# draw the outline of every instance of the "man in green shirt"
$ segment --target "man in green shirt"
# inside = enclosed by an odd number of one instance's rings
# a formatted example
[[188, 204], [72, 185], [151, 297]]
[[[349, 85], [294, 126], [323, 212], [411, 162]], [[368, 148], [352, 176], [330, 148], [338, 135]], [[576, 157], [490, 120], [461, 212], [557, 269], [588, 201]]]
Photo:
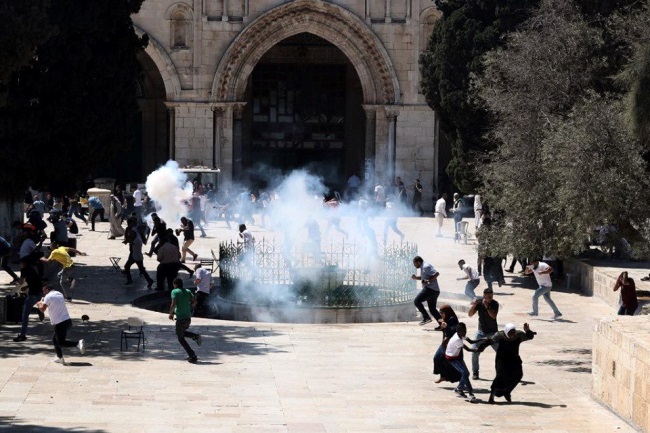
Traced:
[[195, 364], [197, 361], [197, 356], [185, 339], [188, 337], [194, 340], [200, 346], [202, 342], [201, 335], [187, 331], [191, 323], [191, 308], [196, 305], [196, 301], [192, 292], [188, 289], [183, 287], [183, 280], [177, 277], [173, 282], [174, 288], [171, 293], [171, 303], [169, 313], [169, 319], [173, 320], [176, 314], [176, 334], [179, 342], [188, 354], [188, 362]]

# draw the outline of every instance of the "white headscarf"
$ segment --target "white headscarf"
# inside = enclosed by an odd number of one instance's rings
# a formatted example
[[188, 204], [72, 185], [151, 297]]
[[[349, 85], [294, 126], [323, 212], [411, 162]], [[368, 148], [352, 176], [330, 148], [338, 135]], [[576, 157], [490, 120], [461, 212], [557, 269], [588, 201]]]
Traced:
[[516, 328], [515, 324], [511, 323], [507, 323], [504, 328], [504, 331], [507, 336], [510, 332], [511, 331], [516, 329]]

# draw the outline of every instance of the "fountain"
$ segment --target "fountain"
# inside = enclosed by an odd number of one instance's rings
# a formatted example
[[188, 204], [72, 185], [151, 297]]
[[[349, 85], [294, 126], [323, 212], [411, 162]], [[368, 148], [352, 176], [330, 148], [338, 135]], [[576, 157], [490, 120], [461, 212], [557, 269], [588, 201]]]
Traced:
[[416, 292], [416, 287], [409, 277], [413, 271], [412, 259], [417, 253], [417, 245], [409, 243], [386, 244], [377, 251], [370, 250], [363, 245], [345, 241], [318, 246], [306, 243], [298, 247], [289, 247], [274, 240], [263, 239], [247, 250], [242, 243], [224, 242], [219, 244], [220, 262], [220, 285], [216, 299], [219, 318], [231, 320], [303, 323], [357, 323], [412, 320], [416, 315], [412, 302]]

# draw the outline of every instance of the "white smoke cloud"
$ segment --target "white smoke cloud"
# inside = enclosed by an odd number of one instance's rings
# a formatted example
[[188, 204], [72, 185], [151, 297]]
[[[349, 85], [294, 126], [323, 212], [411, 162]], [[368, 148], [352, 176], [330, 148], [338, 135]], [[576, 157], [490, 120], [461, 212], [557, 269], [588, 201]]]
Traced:
[[157, 208], [157, 213], [168, 225], [177, 223], [181, 216], [187, 215], [187, 206], [183, 203], [192, 197], [192, 184], [188, 182], [187, 175], [180, 170], [177, 162], [170, 160], [163, 166], [154, 171], [147, 177], [146, 184], [146, 189], [150, 198], [156, 202]]

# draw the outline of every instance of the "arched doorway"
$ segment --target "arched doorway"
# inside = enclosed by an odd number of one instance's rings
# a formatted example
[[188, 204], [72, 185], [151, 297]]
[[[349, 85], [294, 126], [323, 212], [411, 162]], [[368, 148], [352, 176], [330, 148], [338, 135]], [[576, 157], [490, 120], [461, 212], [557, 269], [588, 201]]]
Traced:
[[[246, 121], [253, 127], [253, 107], [248, 107], [250, 101], [254, 103], [253, 92], [261, 78], [252, 78], [254, 71], [263, 72], [262, 60], [275, 51], [285, 49], [281, 44], [297, 44], [296, 50], [322, 47], [345, 57], [338, 66], [345, 66], [345, 83], [358, 79], [361, 94], [360, 103], [354, 104], [363, 115], [355, 130], [363, 146], [363, 164], [359, 164], [358, 157], [347, 153], [355, 146], [346, 146], [353, 138], [344, 137], [342, 165], [347, 170], [363, 167], [363, 174], [369, 184], [375, 176], [391, 178], [395, 166], [396, 124], [401, 96], [398, 79], [387, 52], [378, 38], [363, 21], [346, 9], [328, 2], [317, 0], [295, 0], [270, 10], [253, 21], [235, 38], [223, 55], [215, 72], [211, 92], [211, 104], [214, 112], [216, 161], [222, 171], [222, 180], [241, 179], [250, 165], [246, 155], [253, 142], [253, 132], [244, 127]], [[293, 73], [300, 75], [299, 67], [309, 68], [302, 60], [295, 64], [297, 69]], [[336, 173], [340, 177], [345, 177], [348, 173]], [[281, 56], [274, 63], [281, 64]], [[344, 106], [348, 107], [351, 103], [346, 100]], [[354, 69], [356, 77], [349, 72]], [[267, 115], [271, 116], [270, 105]]]
[[166, 93], [163, 79], [155, 63], [147, 53], [141, 51], [138, 55], [138, 59], [142, 67], [142, 74], [138, 82], [138, 102], [140, 110], [140, 116], [138, 120], [139, 138], [130, 155], [133, 165], [130, 166], [131, 176], [143, 179], [167, 160], [169, 154], [167, 133], [168, 129], [168, 111], [165, 105]]
[[342, 186], [349, 175], [362, 169], [364, 154], [364, 126], [363, 95], [360, 80], [352, 64], [342, 51], [324, 39], [309, 33], [302, 33], [285, 39], [265, 53], [250, 74], [245, 94], [246, 103], [243, 115], [243, 151], [242, 155], [243, 175], [250, 178], [257, 170], [260, 163], [285, 172], [300, 168], [308, 168], [311, 172], [319, 174], [332, 186]]

